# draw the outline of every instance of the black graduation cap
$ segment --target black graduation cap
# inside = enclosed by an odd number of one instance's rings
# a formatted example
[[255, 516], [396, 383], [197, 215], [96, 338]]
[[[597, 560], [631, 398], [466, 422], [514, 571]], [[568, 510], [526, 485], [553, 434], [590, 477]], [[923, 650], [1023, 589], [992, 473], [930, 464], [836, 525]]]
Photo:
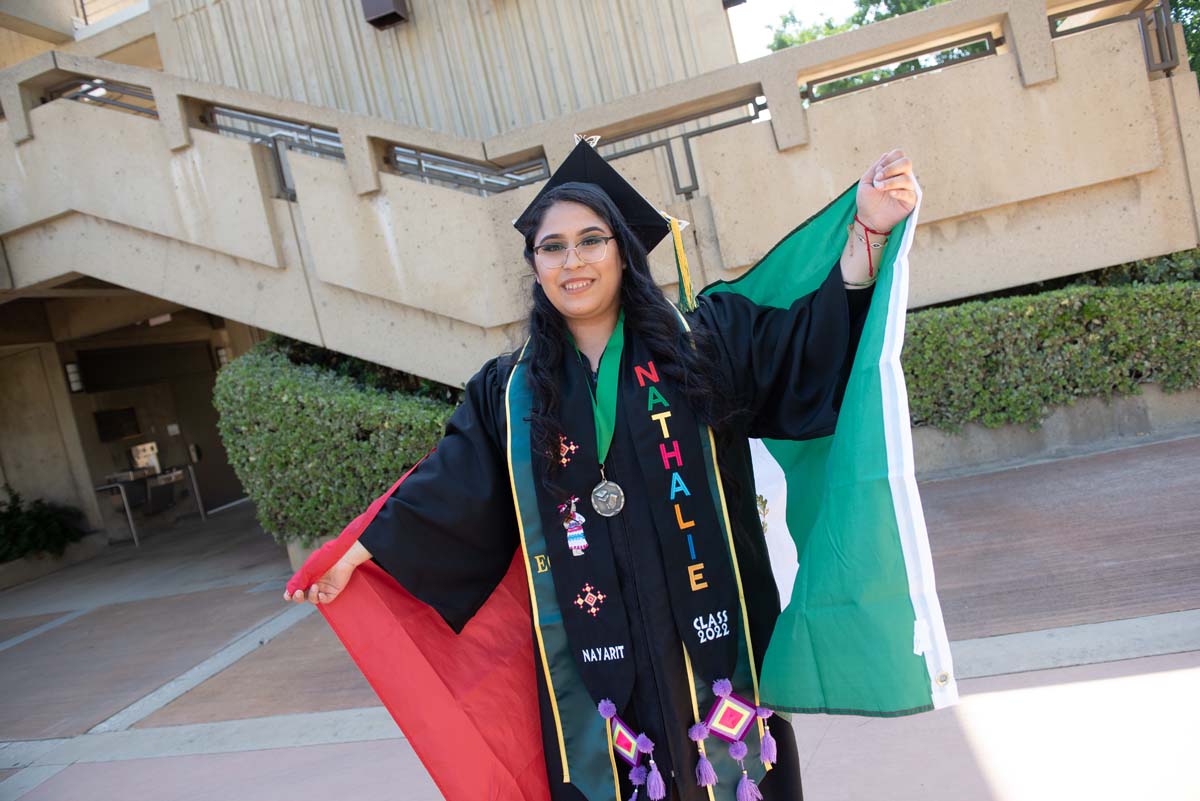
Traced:
[[559, 185], [570, 182], [592, 183], [604, 190], [622, 213], [627, 223], [649, 253], [672, 230], [667, 218], [648, 201], [596, 151], [594, 145], [599, 137], [581, 137], [576, 135], [577, 141], [576, 146], [552, 175], [530, 204], [513, 223], [514, 227], [521, 228], [529, 211], [543, 196], [546, 192]]

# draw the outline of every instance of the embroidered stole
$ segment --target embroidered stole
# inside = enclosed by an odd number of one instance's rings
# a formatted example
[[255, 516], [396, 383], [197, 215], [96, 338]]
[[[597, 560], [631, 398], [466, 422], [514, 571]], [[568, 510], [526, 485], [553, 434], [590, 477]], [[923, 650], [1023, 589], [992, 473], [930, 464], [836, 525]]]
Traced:
[[[591, 797], [605, 785], [620, 798], [612, 747], [613, 730], [596, 714], [597, 702], [609, 698], [620, 712], [629, 703], [634, 677], [633, 643], [617, 577], [610, 535], [624, 521], [602, 517], [592, 508], [590, 495], [600, 476], [586, 368], [572, 354], [565, 360], [560, 419], [568, 422], [557, 454], [532, 454], [528, 417], [532, 399], [523, 362], [513, 369], [507, 392], [510, 471], [529, 579], [540, 661], [550, 692], [564, 776]], [[693, 721], [678, 721], [684, 727], [700, 721], [716, 699], [711, 686], [718, 679], [730, 679], [735, 692], [748, 697], [751, 712], [731, 712], [743, 734], [752, 723], [758, 688], [747, 645], [744, 604], [709, 428], [699, 425], [679, 390], [667, 379], [637, 336], [627, 329], [617, 396], [634, 440], [640, 475], [610, 477], [648, 497], [654, 531], [630, 531], [633, 537], [657, 537], [661, 549], [676, 632], [652, 632], [655, 637], [672, 637], [683, 645], [693, 698]], [[742, 769], [722, 748], [706, 754], [730, 794]], [[756, 751], [744, 762], [752, 778], [759, 778], [765, 771]], [[558, 461], [552, 489], [543, 480], [549, 458]], [[746, 737], [746, 744], [757, 747], [759, 739]], [[683, 765], [679, 778], [691, 772]]]

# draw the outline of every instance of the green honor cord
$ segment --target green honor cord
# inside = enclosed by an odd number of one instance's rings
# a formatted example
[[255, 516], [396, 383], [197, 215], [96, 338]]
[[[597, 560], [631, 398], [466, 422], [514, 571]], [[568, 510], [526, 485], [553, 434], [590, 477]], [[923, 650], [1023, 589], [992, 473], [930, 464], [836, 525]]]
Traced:
[[[597, 390], [593, 392], [589, 381], [588, 386], [593, 408], [599, 465], [604, 464], [611, 445], [615, 428], [616, 404], [620, 364], [622, 359], [624, 340], [623, 326], [625, 313], [621, 308], [615, 328], [602, 354], [597, 374]], [[582, 355], [576, 350], [582, 361]]]

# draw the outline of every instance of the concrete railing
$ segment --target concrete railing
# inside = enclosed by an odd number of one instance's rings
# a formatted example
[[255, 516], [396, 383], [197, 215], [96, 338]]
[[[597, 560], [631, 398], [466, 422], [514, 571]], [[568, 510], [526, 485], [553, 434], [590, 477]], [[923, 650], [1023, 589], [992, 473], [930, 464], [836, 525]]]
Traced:
[[[0, 137], [0, 229], [15, 290], [75, 272], [444, 381], [460, 382], [484, 359], [517, 341], [530, 282], [511, 221], [537, 191], [533, 185], [487, 196], [414, 180], [388, 167], [383, 157], [396, 146], [500, 168], [545, 155], [554, 166], [571, 146], [573, 132], [599, 133], [608, 141], [659, 131], [670, 135], [685, 120], [729, 118], [732, 108], [765, 96], [770, 121], [714, 126], [617, 159], [617, 166], [660, 206], [693, 222], [685, 241], [700, 282], [730, 277], [754, 262], [775, 240], [856, 180], [878, 154], [898, 146], [912, 156], [925, 194], [913, 255], [912, 304], [923, 305], [1197, 246], [1200, 217], [1192, 187], [1200, 187], [1200, 93], [1183, 57], [1173, 75], [1147, 71], [1143, 37], [1136, 19], [1052, 38], [1046, 15], [1084, 6], [1011, 0], [956, 0], [494, 138], [471, 140], [94, 59], [50, 52], [0, 73], [0, 96], [8, 137]], [[798, 85], [985, 33], [1000, 42], [996, 54], [807, 105]], [[214, 131], [214, 106], [336, 131], [341, 159], [289, 150], [285, 161], [296, 199], [281, 196], [274, 150]], [[41, 103], [53, 87], [82, 76], [150, 88], [156, 119], [65, 100]], [[665, 147], [688, 147], [695, 190], [678, 196], [664, 160]], [[674, 280], [670, 254], [658, 253], [651, 264], [664, 285]]]

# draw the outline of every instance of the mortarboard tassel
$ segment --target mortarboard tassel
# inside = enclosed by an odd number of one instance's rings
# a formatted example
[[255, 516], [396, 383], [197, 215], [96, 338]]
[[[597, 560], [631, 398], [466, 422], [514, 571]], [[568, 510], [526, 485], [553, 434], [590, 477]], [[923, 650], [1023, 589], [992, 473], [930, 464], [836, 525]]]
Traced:
[[673, 242], [679, 282], [679, 309], [684, 312], [693, 311], [696, 307], [696, 303], [692, 285], [689, 266], [683, 244], [679, 220], [664, 213], [664, 217], [669, 221]]
[[703, 787], [715, 786], [719, 781], [711, 762], [707, 758], [703, 743], [709, 733], [707, 725], [701, 722], [690, 727], [688, 733], [689, 738], [696, 743], [699, 754], [699, 760], [697, 764], [695, 773], [698, 786]]
[[773, 764], [777, 762], [777, 744], [767, 724], [767, 719], [772, 716], [773, 711], [764, 707], [759, 706], [756, 710], [756, 714], [760, 721], [763, 728], [763, 732], [760, 742], [760, 757], [763, 762], [769, 765]]

